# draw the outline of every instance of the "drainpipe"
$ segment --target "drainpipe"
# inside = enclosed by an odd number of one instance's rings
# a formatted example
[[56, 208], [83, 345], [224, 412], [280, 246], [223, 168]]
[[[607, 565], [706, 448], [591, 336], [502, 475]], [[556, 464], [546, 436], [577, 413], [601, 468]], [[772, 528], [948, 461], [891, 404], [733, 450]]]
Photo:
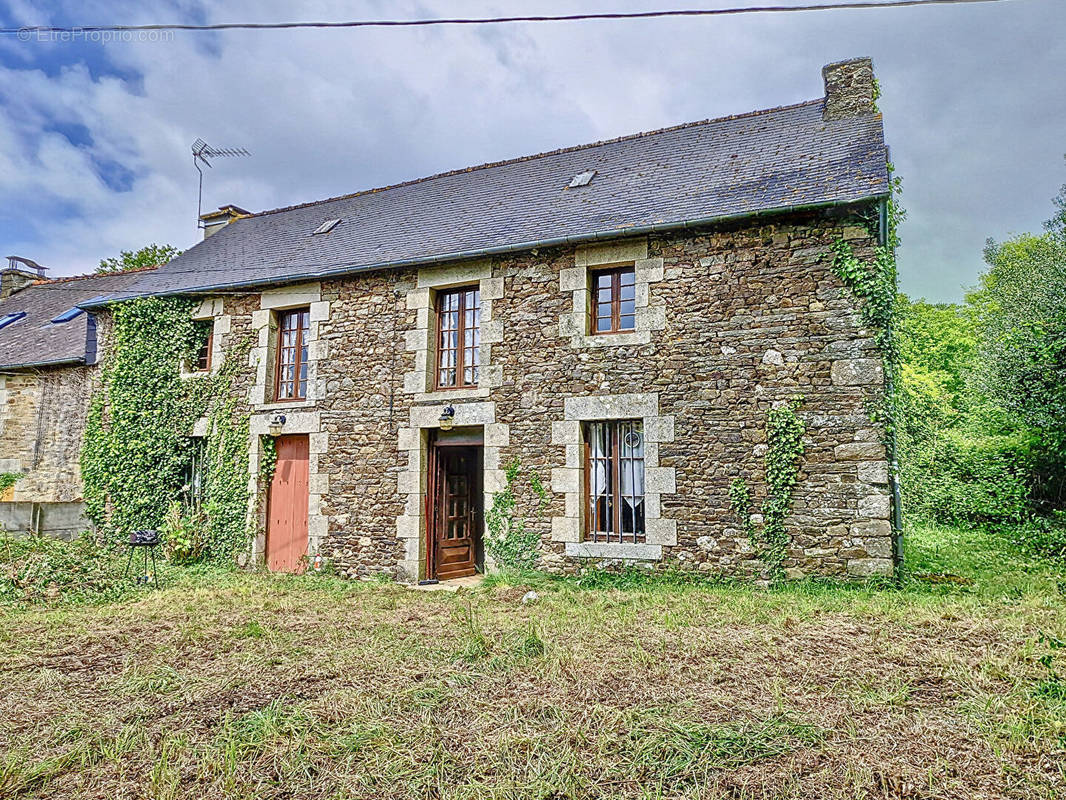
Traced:
[[[889, 485], [891, 496], [892, 551], [894, 571], [897, 575], [904, 559], [903, 548], [903, 518], [898, 456], [898, 446], [894, 423], [887, 440], [887, 454], [889, 462]], [[888, 247], [888, 199], [882, 199], [879, 204], [879, 237], [881, 246]], [[894, 397], [894, 376], [892, 370], [886, 370], [885, 389], [888, 397]], [[894, 337], [894, 331], [890, 331], [890, 335]]]

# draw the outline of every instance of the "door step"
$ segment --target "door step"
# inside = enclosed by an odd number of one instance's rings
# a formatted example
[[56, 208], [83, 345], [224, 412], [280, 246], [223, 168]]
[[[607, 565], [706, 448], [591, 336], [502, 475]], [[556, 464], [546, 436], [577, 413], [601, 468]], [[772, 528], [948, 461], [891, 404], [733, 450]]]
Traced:
[[445, 580], [429, 584], [420, 583], [415, 585], [409, 585], [409, 588], [420, 591], [438, 591], [455, 592], [461, 589], [473, 589], [480, 585], [485, 578], [481, 574]]

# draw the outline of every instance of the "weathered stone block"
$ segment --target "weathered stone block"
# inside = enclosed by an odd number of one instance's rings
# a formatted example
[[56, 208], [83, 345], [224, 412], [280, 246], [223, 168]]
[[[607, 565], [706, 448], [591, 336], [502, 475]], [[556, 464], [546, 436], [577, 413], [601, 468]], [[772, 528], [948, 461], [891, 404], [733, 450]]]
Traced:
[[889, 476], [888, 471], [888, 464], [884, 461], [871, 461], [869, 462], [863, 462], [858, 465], [858, 477], [860, 481], [869, 484], [887, 484]]
[[834, 447], [834, 454], [837, 460], [862, 460], [881, 459], [885, 458], [885, 446], [878, 442], [850, 442]]
[[883, 383], [883, 368], [880, 359], [857, 358], [853, 359], [834, 361], [831, 366], [831, 381], [837, 385], [878, 385]]
[[889, 537], [891, 534], [891, 524], [885, 519], [876, 519], [854, 523], [850, 527], [850, 535], [857, 538], [864, 539], [875, 537]]
[[870, 495], [859, 500], [858, 507], [858, 512], [860, 516], [878, 519], [888, 519], [890, 512], [890, 498], [886, 495]]
[[854, 558], [847, 561], [847, 574], [852, 577], [862, 578], [882, 576], [891, 576], [893, 571], [893, 561], [889, 558]]

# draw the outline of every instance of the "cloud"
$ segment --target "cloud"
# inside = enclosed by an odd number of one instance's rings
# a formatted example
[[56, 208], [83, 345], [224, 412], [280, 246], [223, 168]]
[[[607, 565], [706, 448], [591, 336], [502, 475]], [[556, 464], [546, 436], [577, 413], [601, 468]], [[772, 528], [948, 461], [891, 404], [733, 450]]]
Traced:
[[[187, 247], [196, 241], [196, 181], [188, 146], [199, 136], [214, 145], [246, 147], [252, 157], [218, 161], [205, 177], [204, 208], [230, 202], [256, 210], [312, 200], [455, 168], [693, 120], [820, 97], [820, 65], [853, 55], [872, 54], [884, 92], [881, 102], [894, 161], [904, 178], [907, 221], [900, 258], [903, 289], [935, 299], [956, 299], [977, 278], [984, 238], [1038, 228], [1066, 174], [1062, 160], [1066, 114], [1057, 77], [1066, 73], [1066, 21], [1057, 0], [1030, 0], [1000, 5], [681, 20], [401, 30], [175, 33], [168, 42], [56, 43], [0, 41], [0, 232], [5, 247], [67, 274], [89, 270], [103, 257], [153, 241]], [[184, 0], [167, 4], [72, 2], [57, 5], [46, 18], [27, 2], [10, 2], [1, 14], [6, 24], [292, 19], [290, 4], [239, 0], [222, 5]], [[356, 4], [336, 1], [300, 5], [301, 18], [410, 17], [444, 13], [438, 5], [405, 1]], [[535, 11], [669, 7], [665, 1], [555, 2], [522, 5]], [[471, 1], [449, 4], [446, 12], [479, 15], [513, 11], [513, 3]]]

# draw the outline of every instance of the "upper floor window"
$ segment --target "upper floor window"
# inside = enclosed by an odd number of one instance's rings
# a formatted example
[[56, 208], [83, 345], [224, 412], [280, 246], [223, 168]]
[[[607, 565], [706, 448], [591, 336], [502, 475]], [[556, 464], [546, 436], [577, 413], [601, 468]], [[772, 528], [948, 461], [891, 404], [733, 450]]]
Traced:
[[195, 357], [191, 365], [191, 372], [209, 372], [211, 368], [211, 358], [213, 342], [213, 323], [209, 321], [194, 321], [196, 339], [200, 344]]
[[617, 543], [643, 543], [645, 539], [645, 456], [643, 424], [639, 419], [588, 423], [585, 432], [586, 462], [586, 523], [587, 539], [592, 542]]
[[592, 299], [593, 306], [592, 333], [599, 334], [635, 331], [635, 270], [633, 266], [594, 271], [591, 273], [593, 290]]
[[480, 340], [480, 292], [478, 287], [466, 287], [460, 289], [441, 291], [437, 294], [438, 339], [437, 346], [437, 388], [459, 388], [474, 387], [478, 385], [480, 358], [479, 350]]
[[277, 347], [276, 396], [277, 401], [301, 400], [307, 397], [309, 308], [282, 311], [278, 313], [279, 335]]

